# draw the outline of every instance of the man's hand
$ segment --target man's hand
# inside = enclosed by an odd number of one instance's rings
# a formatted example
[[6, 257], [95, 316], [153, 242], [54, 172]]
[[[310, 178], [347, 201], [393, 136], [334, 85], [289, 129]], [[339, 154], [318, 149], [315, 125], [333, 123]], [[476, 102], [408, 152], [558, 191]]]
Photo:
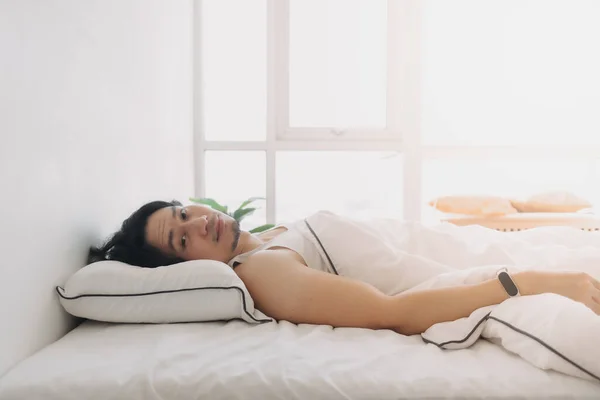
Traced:
[[529, 279], [529, 287], [532, 288], [533, 294], [548, 293], [554, 293], [584, 304], [600, 316], [600, 282], [588, 274], [581, 272], [572, 272], [568, 271], [562, 272], [540, 271], [527, 271], [522, 274], [530, 274], [525, 278]]

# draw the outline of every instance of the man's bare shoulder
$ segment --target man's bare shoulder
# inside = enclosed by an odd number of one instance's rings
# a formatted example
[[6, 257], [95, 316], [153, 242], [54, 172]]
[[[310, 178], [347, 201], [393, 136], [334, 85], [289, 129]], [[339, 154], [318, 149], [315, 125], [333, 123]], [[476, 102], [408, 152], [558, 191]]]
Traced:
[[264, 265], [265, 263], [269, 264], [280, 264], [285, 263], [294, 264], [299, 262], [295, 258], [289, 250], [283, 249], [267, 249], [265, 250], [261, 250], [249, 256], [239, 267], [246, 265]]
[[235, 269], [236, 274], [241, 278], [251, 292], [257, 291], [269, 289], [268, 282], [294, 279], [300, 274], [304, 274], [308, 269], [305, 265], [299, 262], [285, 250], [272, 249], [270, 250], [261, 250], [250, 256], [242, 264], [238, 265]]

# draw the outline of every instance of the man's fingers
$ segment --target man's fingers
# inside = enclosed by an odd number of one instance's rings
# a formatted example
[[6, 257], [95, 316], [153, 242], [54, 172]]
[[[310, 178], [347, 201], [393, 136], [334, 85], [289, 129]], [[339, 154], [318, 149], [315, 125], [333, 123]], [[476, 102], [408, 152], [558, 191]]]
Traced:
[[590, 308], [598, 315], [600, 315], [600, 291], [596, 291], [591, 297], [592, 297], [592, 301], [590, 303]]
[[599, 303], [595, 301], [592, 303], [594, 303], [591, 308], [596, 314], [600, 316], [600, 303]]

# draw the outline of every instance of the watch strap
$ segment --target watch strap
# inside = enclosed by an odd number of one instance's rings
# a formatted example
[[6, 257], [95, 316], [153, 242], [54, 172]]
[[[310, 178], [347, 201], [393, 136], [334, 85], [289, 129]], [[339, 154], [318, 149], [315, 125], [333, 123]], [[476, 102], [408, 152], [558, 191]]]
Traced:
[[519, 289], [518, 288], [510, 274], [508, 272], [507, 268], [503, 268], [497, 272], [497, 277], [500, 282], [508, 295], [511, 297], [516, 297], [520, 295]]

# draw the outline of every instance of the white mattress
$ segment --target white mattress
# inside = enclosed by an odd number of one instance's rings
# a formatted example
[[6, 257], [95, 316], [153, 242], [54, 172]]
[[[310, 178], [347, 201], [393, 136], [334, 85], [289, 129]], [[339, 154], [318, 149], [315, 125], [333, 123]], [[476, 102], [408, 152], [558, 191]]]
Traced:
[[450, 351], [424, 344], [420, 336], [405, 337], [394, 332], [306, 325], [297, 326], [286, 322], [252, 325], [239, 321], [225, 323], [150, 325], [115, 325], [92, 322], [86, 322], [60, 340], [22, 362], [0, 379], [0, 399], [48, 400], [57, 399], [90, 400], [131, 399], [325, 399], [474, 398], [551, 398], [600, 399], [600, 384], [538, 369], [517, 356], [510, 354], [498, 346], [482, 341], [467, 349]]

